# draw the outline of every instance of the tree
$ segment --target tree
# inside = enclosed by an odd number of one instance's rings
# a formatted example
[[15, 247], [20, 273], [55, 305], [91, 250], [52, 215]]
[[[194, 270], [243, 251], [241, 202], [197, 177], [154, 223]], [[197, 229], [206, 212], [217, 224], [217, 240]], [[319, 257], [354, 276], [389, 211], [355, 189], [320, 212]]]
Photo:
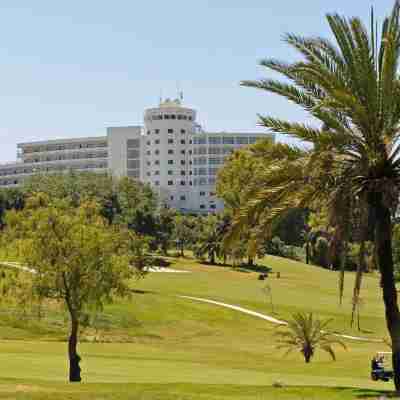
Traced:
[[164, 206], [158, 212], [156, 216], [156, 227], [154, 235], [154, 239], [155, 245], [161, 249], [163, 255], [168, 256], [168, 251], [172, 243], [173, 236], [174, 230], [174, 224], [175, 210], [169, 208]]
[[197, 245], [195, 249], [195, 255], [198, 257], [202, 257], [203, 255], [207, 255], [209, 263], [213, 265], [216, 264], [216, 259], [221, 253], [221, 244], [223, 237], [223, 231], [222, 229], [223, 225], [216, 215], [210, 215], [198, 218], [198, 227], [199, 231], [197, 235]]
[[77, 351], [79, 327], [90, 312], [101, 310], [105, 303], [112, 301], [115, 296], [124, 296], [129, 294], [128, 280], [134, 276], [143, 276], [145, 264], [142, 251], [145, 244], [138, 236], [116, 225], [110, 226], [101, 213], [101, 206], [92, 200], [82, 201], [78, 207], [74, 207], [69, 198], [62, 200], [56, 199], [52, 201], [46, 194], [38, 194], [27, 200], [26, 207], [21, 211], [12, 211], [7, 214], [5, 235], [13, 245], [17, 247], [21, 261], [32, 269], [33, 289], [40, 299], [50, 299], [64, 305], [70, 317], [70, 334], [68, 342], [69, 370], [69, 379], [72, 383], [81, 381], [80, 364], [81, 359]]
[[306, 363], [310, 362], [315, 353], [318, 348], [328, 353], [334, 361], [336, 358], [335, 353], [332, 345], [337, 344], [346, 349], [346, 347], [344, 343], [329, 333], [325, 331], [331, 320], [322, 321], [314, 317], [312, 313], [307, 314], [303, 313], [298, 313], [293, 315], [291, 320], [288, 323], [287, 330], [283, 331], [278, 331], [276, 335], [278, 339], [278, 349], [287, 349], [286, 355], [287, 354], [293, 351], [297, 351], [301, 352]]
[[174, 236], [176, 243], [177, 247], [180, 251], [181, 257], [184, 257], [184, 249], [193, 243], [194, 239], [194, 234], [196, 226], [196, 218], [188, 215], [177, 214], [174, 219]]
[[241, 258], [247, 256], [249, 266], [253, 266], [255, 257], [258, 256], [267, 236], [263, 219], [258, 216], [250, 214], [236, 218], [238, 212], [247, 202], [250, 196], [247, 188], [257, 187], [257, 183], [265, 162], [267, 161], [268, 155], [276, 149], [279, 153], [279, 145], [275, 145], [269, 140], [265, 140], [252, 145], [235, 151], [219, 171], [217, 179], [217, 194], [224, 202], [227, 217], [229, 217], [229, 223], [226, 227], [221, 249], [230, 254], [235, 258]]
[[[290, 34], [285, 35], [285, 41], [301, 54], [302, 60], [288, 63], [270, 59], [260, 62], [263, 66], [284, 76], [289, 82], [270, 79], [242, 82], [243, 86], [253, 87], [277, 94], [300, 106], [321, 123], [321, 128], [301, 123], [294, 123], [267, 116], [260, 116], [260, 123], [272, 131], [295, 137], [314, 145], [296, 166], [305, 165], [305, 160], [330, 155], [332, 163], [326, 167], [335, 170], [334, 180], [328, 184], [337, 191], [346, 187], [348, 198], [359, 197], [366, 207], [374, 222], [376, 257], [380, 269], [387, 326], [392, 341], [394, 381], [396, 389], [400, 391], [400, 314], [395, 284], [392, 251], [392, 217], [398, 201], [400, 166], [398, 141], [400, 116], [400, 82], [398, 72], [400, 53], [400, 30], [399, 19], [400, 3], [396, 1], [390, 16], [385, 19], [379, 34], [372, 11], [369, 30], [359, 18], [347, 19], [338, 15], [328, 15], [327, 20], [337, 44], [319, 37], [305, 38]], [[305, 175], [304, 170], [296, 175], [292, 168], [291, 173], [298, 177], [302, 176], [304, 186], [314, 188], [309, 191], [300, 187], [296, 203], [308, 203], [310, 198], [327, 190], [320, 183], [328, 180], [320, 180], [319, 184], [309, 185], [309, 181], [304, 181], [305, 176], [310, 180], [314, 170]], [[297, 184], [287, 182], [287, 187], [275, 188], [274, 198], [280, 196], [287, 204], [293, 202], [293, 194], [287, 193], [283, 197], [283, 191]]]

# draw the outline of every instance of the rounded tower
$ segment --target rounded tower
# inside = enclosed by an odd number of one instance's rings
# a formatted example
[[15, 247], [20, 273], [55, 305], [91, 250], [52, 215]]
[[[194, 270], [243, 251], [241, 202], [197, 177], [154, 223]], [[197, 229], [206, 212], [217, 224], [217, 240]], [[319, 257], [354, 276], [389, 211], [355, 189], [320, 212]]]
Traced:
[[144, 142], [144, 180], [152, 186], [166, 203], [172, 207], [183, 210], [188, 208], [192, 183], [191, 168], [192, 136], [196, 128], [196, 111], [189, 108], [183, 107], [179, 99], [172, 100], [166, 99], [156, 108], [146, 109], [144, 116], [145, 137]]

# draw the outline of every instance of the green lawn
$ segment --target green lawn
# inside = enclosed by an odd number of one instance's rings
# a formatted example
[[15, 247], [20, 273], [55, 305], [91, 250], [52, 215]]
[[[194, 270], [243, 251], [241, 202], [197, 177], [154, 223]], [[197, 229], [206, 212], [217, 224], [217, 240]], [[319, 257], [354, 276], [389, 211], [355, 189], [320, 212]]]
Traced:
[[[0, 398], [41, 399], [249, 399], [337, 399], [378, 398], [377, 389], [390, 390], [391, 384], [375, 383], [369, 380], [369, 360], [376, 350], [387, 350], [383, 344], [347, 341], [348, 351], [337, 350], [338, 361], [332, 362], [325, 354], [318, 354], [310, 365], [305, 365], [300, 356], [296, 354], [283, 358], [281, 352], [277, 351], [274, 336], [275, 326], [263, 320], [221, 307], [178, 298], [177, 295], [197, 296], [239, 305], [256, 311], [273, 314], [262, 290], [266, 282], [257, 280], [258, 273], [235, 271], [229, 268], [204, 266], [189, 259], [171, 259], [173, 268], [189, 270], [188, 274], [153, 273], [135, 284], [136, 293], [131, 300], [120, 302], [106, 308], [98, 323], [99, 331], [88, 330], [83, 336], [85, 341], [80, 346], [84, 384], [76, 385], [65, 384], [67, 371], [65, 336], [66, 332], [62, 314], [50, 311], [42, 322], [3, 318], [0, 328]], [[341, 332], [375, 338], [386, 336], [378, 277], [373, 275], [365, 277], [362, 295], [364, 303], [361, 322], [363, 333], [349, 328], [351, 291], [354, 275], [346, 273], [346, 288], [343, 306], [338, 306], [337, 273], [274, 257], [268, 257], [262, 262], [282, 274], [279, 280], [273, 273], [268, 282], [271, 287], [277, 318], [286, 319], [292, 312], [301, 310], [314, 311], [318, 316], [333, 318], [332, 328]], [[283, 382], [284, 388], [272, 387], [275, 382]], [[92, 342], [95, 336], [104, 343]]]

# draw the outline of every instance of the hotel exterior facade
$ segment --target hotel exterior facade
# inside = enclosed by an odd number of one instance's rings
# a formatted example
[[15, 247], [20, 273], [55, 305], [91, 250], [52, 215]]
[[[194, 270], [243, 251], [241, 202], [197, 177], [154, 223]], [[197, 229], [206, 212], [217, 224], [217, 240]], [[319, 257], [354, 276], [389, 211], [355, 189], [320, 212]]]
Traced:
[[196, 111], [182, 106], [180, 101], [167, 99], [156, 108], [147, 109], [144, 114], [144, 126], [108, 127], [106, 136], [44, 141], [18, 144], [18, 161], [0, 165], [0, 188], [18, 186], [25, 178], [37, 173], [59, 173], [69, 171], [109, 172], [115, 176], [128, 176], [149, 184], [169, 206], [187, 212], [215, 212], [223, 209], [223, 202], [216, 197], [215, 188], [217, 171], [223, 165], [224, 161], [235, 149], [254, 143], [259, 140], [268, 138], [274, 142], [274, 135], [262, 133], [218, 133], [204, 132], [196, 122]]

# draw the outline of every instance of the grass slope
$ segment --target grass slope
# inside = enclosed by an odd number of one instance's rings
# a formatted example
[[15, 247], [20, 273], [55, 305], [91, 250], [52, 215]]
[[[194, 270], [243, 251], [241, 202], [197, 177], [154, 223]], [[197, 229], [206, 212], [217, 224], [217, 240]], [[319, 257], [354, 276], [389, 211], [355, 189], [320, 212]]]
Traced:
[[[392, 385], [372, 383], [369, 378], [369, 360], [376, 350], [385, 350], [385, 345], [348, 341], [349, 352], [338, 350], [338, 362], [333, 362], [324, 354], [318, 354], [310, 365], [305, 365], [298, 353], [284, 358], [275, 347], [274, 333], [277, 328], [265, 321], [235, 311], [212, 305], [181, 299], [176, 295], [186, 295], [203, 297], [238, 305], [269, 314], [273, 314], [262, 289], [267, 283], [271, 286], [277, 319], [286, 319], [295, 311], [312, 311], [321, 317], [333, 318], [332, 328], [340, 332], [379, 338], [386, 335], [378, 277], [373, 275], [366, 277], [363, 286], [362, 334], [349, 328], [353, 273], [346, 274], [346, 288], [343, 306], [338, 306], [337, 273], [275, 257], [268, 257], [262, 262], [281, 274], [280, 280], [273, 273], [267, 282], [257, 280], [258, 273], [235, 271], [229, 268], [205, 266], [190, 259], [171, 259], [173, 268], [189, 270], [191, 274], [153, 273], [134, 285], [137, 291], [132, 299], [108, 306], [98, 322], [99, 332], [87, 332], [86, 339], [90, 341], [95, 333], [100, 340], [113, 343], [82, 343], [80, 347], [84, 385], [66, 385], [67, 366], [65, 337], [66, 328], [61, 314], [52, 310], [42, 322], [2, 318], [0, 329], [0, 398], [8, 398], [35, 399], [97, 398], [106, 399], [291, 399], [330, 399], [373, 398], [378, 396], [376, 389], [390, 389]], [[278, 381], [285, 383], [285, 388], [273, 388], [272, 384]]]

